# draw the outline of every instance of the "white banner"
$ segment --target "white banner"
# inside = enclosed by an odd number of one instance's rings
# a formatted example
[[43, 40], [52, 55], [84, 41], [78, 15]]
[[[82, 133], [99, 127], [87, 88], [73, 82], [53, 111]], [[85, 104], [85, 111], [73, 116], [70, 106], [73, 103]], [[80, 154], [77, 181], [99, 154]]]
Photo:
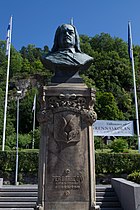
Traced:
[[133, 122], [134, 121], [121, 121], [105, 120], [97, 120], [93, 125], [93, 130], [94, 136], [132, 136], [134, 135]]

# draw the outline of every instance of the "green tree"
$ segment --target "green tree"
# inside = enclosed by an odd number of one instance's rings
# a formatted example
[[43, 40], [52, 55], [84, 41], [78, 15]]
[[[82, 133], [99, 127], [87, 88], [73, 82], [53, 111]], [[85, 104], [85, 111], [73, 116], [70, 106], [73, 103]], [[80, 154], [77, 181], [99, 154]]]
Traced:
[[[85, 35], [80, 35], [81, 47], [81, 51], [95, 58], [91, 67], [86, 71], [79, 72], [88, 87], [92, 87], [96, 88], [96, 103], [95, 108], [98, 115], [98, 119], [126, 120], [135, 119], [135, 112], [133, 88], [133, 80], [131, 63], [130, 63], [128, 55], [127, 43], [117, 37], [112, 37], [108, 34], [102, 33], [93, 37], [89, 37]], [[28, 79], [29, 81], [38, 80], [40, 85], [46, 85], [53, 73], [48, 70], [44, 64], [42, 57], [46, 55], [49, 50], [48, 46], [44, 46], [43, 49], [35, 47], [37, 46], [30, 44], [25, 47], [24, 45], [18, 53], [12, 45], [11, 47], [10, 76], [8, 101], [7, 122], [7, 128], [6, 135], [9, 139], [11, 134], [15, 135], [16, 125], [16, 101], [12, 100], [14, 93], [16, 90], [16, 86], [17, 80], [24, 79]], [[37, 82], [31, 82], [31, 85], [27, 89], [26, 95], [24, 99], [20, 100], [20, 134], [27, 134], [32, 131], [32, 121], [33, 117], [32, 108], [33, 100]], [[5, 88], [7, 69], [7, 56], [5, 55], [6, 45], [5, 41], [0, 40], [0, 123], [1, 121], [0, 130], [0, 141], [2, 137], [4, 102], [5, 92]], [[136, 76], [137, 88], [139, 91], [140, 75], [140, 46], [136, 45], [134, 48], [134, 53]], [[140, 108], [140, 100], [137, 101]], [[138, 100], [140, 95], [138, 94]]]
[[[34, 97], [36, 90], [34, 89], [30, 89], [26, 94], [26, 96], [22, 99], [20, 101], [19, 120], [20, 118], [19, 132], [23, 134], [24, 133], [28, 133], [32, 130], [33, 124], [33, 114], [32, 110], [33, 106]], [[36, 123], [39, 123], [37, 121], [36, 119]], [[37, 126], [39, 124], [35, 125]]]
[[95, 108], [97, 112], [98, 119], [111, 120], [125, 119], [124, 118], [124, 116], [122, 111], [118, 109], [117, 103], [112, 93], [106, 92], [97, 92], [96, 97], [97, 98]]
[[20, 53], [14, 50], [11, 51], [11, 55], [10, 70], [10, 77], [16, 76], [15, 75], [20, 73], [22, 68], [22, 64], [23, 60]]

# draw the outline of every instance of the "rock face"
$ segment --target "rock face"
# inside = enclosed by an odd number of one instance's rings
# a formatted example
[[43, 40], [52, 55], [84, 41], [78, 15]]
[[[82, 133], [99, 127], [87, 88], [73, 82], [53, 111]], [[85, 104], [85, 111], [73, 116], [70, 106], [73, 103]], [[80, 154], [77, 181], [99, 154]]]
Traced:
[[39, 162], [39, 171], [38, 206], [41, 206], [43, 210], [78, 210], [76, 209], [85, 210], [94, 209], [95, 205], [95, 187], [94, 164], [94, 148], [92, 124], [96, 119], [96, 114], [93, 109], [95, 101], [95, 91], [82, 84], [73, 84], [64, 83], [56, 85], [45, 86], [41, 89], [40, 100], [41, 109], [38, 117], [41, 127], [40, 155]]

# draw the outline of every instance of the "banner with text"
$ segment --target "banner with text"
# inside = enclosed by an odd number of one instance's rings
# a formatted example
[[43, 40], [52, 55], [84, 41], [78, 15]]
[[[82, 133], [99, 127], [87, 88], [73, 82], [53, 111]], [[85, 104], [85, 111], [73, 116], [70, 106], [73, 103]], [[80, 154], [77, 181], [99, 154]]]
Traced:
[[94, 136], [133, 136], [134, 134], [133, 121], [120, 121], [104, 120], [96, 120], [96, 121], [93, 125], [94, 132]]

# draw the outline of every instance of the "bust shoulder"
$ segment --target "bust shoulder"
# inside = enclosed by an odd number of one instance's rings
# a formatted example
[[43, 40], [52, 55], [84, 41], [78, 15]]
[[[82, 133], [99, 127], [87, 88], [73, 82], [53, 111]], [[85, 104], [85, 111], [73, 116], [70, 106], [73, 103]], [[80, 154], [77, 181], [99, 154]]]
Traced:
[[83, 66], [84, 65], [88, 63], [91, 64], [93, 62], [93, 58], [86, 54], [81, 52], [82, 53], [78, 52], [74, 52], [74, 53], [70, 51], [57, 51], [59, 52], [50, 53], [45, 57], [46, 63], [47, 64], [48, 64], [50, 68], [51, 63], [54, 68], [54, 65], [59, 65], [66, 66], [66, 67], [70, 65], [71, 66], [77, 67], [75, 66], [79, 67], [78, 68]]

